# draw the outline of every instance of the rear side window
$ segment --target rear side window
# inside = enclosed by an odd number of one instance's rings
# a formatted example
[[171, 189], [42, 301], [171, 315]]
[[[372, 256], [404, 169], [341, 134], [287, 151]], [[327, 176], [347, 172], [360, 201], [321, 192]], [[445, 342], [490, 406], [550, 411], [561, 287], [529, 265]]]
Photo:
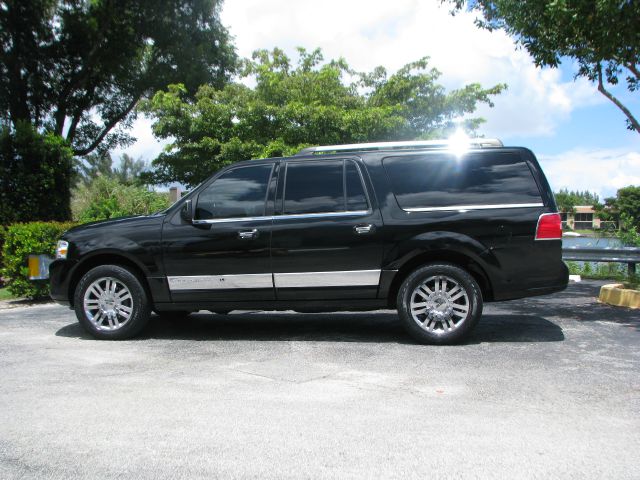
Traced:
[[437, 154], [418, 156], [389, 157], [384, 159], [383, 163], [390, 179], [394, 193], [401, 208], [408, 210], [465, 206], [484, 206], [541, 204], [542, 200], [537, 185], [527, 164], [517, 154], [492, 152], [484, 154], [469, 154], [460, 158], [450, 154]]
[[260, 165], [238, 168], [228, 171], [218, 178], [198, 196], [195, 219], [211, 219], [238, 218], [263, 216], [265, 212], [265, 206], [267, 187], [273, 165]]
[[295, 214], [328, 213], [367, 210], [368, 204], [361, 176], [358, 168], [354, 162], [347, 160], [329, 160], [320, 162], [288, 162], [286, 169], [286, 176], [284, 192], [284, 214]]

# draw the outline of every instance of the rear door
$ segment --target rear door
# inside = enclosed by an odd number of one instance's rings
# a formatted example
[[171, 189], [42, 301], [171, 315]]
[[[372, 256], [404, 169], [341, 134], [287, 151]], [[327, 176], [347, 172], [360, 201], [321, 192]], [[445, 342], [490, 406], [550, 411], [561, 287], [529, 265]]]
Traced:
[[356, 159], [292, 160], [285, 161], [280, 170], [272, 235], [272, 265], [277, 298], [283, 300], [366, 298], [375, 298], [379, 283], [382, 254], [382, 219], [367, 181], [363, 165]]

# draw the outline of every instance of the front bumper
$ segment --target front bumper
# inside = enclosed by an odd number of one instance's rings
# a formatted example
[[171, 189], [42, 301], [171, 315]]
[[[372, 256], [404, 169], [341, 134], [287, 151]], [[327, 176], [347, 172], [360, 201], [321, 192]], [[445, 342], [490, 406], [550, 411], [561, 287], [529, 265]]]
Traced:
[[75, 261], [67, 259], [57, 259], [52, 262], [49, 267], [50, 295], [53, 300], [63, 305], [68, 306], [72, 305], [72, 292], [70, 292], [70, 287], [73, 271], [77, 263]]

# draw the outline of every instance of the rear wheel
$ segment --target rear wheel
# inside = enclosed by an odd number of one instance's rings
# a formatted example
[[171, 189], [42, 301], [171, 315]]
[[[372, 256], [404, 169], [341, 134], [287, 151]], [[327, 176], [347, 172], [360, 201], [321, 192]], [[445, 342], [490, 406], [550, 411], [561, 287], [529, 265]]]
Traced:
[[148, 297], [140, 279], [126, 268], [116, 265], [103, 265], [94, 268], [85, 274], [78, 283], [74, 296], [74, 301], [76, 316], [85, 330], [97, 339], [125, 339], [133, 337], [141, 331], [149, 320], [150, 312]]
[[482, 297], [479, 286], [473, 277], [463, 269], [455, 265], [443, 263], [425, 265], [412, 273], [404, 280], [398, 293], [397, 304], [399, 315], [407, 331], [417, 340], [422, 343], [441, 344], [455, 343], [465, 337], [476, 325], [482, 313]]

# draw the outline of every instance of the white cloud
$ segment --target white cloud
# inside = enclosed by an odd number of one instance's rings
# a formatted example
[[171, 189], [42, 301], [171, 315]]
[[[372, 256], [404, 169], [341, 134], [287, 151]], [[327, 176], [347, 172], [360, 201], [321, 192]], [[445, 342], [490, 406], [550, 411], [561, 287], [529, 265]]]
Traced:
[[640, 185], [640, 153], [619, 149], [609, 149], [593, 150], [575, 149], [561, 154], [551, 155], [539, 155], [538, 159], [554, 191], [564, 188], [572, 190], [583, 190], [596, 191], [602, 200], [606, 197], [615, 196], [617, 189], [630, 185]]
[[322, 47], [326, 58], [344, 57], [357, 70], [369, 70], [378, 65], [383, 65], [391, 72], [410, 62], [425, 56], [431, 56], [431, 63], [443, 73], [440, 81], [449, 88], [459, 88], [468, 83], [480, 81], [485, 87], [507, 82], [509, 90], [496, 98], [494, 109], [483, 107], [479, 113], [488, 120], [482, 131], [488, 135], [506, 138], [551, 135], [559, 122], [565, 121], [576, 106], [602, 101], [587, 81], [563, 82], [559, 70], [537, 69], [525, 51], [517, 50], [511, 38], [501, 31], [490, 32], [479, 29], [474, 25], [475, 14], [463, 12], [451, 17], [448, 5], [435, 1], [399, 0], [392, 2], [377, 0], [326, 0], [322, 2], [307, 0], [245, 0], [225, 3], [222, 19], [236, 39], [239, 55], [248, 56], [257, 48], [271, 48], [277, 46], [294, 56], [296, 45], [308, 48]]
[[154, 159], [162, 150], [169, 141], [159, 141], [153, 135], [151, 128], [153, 120], [140, 116], [134, 123], [130, 133], [137, 141], [129, 147], [123, 148], [117, 148], [112, 151], [112, 157], [117, 160], [122, 153], [126, 153], [136, 159], [141, 158], [148, 162]]
[[[481, 82], [485, 87], [507, 82], [509, 90], [495, 98], [495, 108], [482, 107], [478, 113], [489, 121], [482, 127], [482, 133], [508, 140], [553, 135], [557, 126], [568, 119], [576, 107], [605, 101], [593, 93], [593, 86], [586, 81], [564, 82], [558, 70], [536, 69], [526, 51], [516, 49], [512, 40], [502, 31], [490, 32], [479, 29], [473, 24], [474, 14], [462, 13], [451, 17], [448, 5], [441, 5], [439, 1], [397, 0], [393, 2], [377, 0], [325, 0], [321, 2], [309, 0], [229, 0], [223, 5], [222, 22], [229, 27], [240, 55], [249, 57], [254, 49], [279, 47], [295, 57], [295, 46], [309, 48], [322, 47], [326, 59], [344, 57], [355, 69], [365, 71], [382, 64], [390, 73], [407, 63], [425, 56], [431, 56], [431, 64], [443, 73], [440, 81], [448, 88], [459, 88], [470, 82]], [[163, 147], [150, 135], [150, 120], [142, 119], [135, 123], [133, 134], [140, 140], [126, 152], [152, 160]]]

